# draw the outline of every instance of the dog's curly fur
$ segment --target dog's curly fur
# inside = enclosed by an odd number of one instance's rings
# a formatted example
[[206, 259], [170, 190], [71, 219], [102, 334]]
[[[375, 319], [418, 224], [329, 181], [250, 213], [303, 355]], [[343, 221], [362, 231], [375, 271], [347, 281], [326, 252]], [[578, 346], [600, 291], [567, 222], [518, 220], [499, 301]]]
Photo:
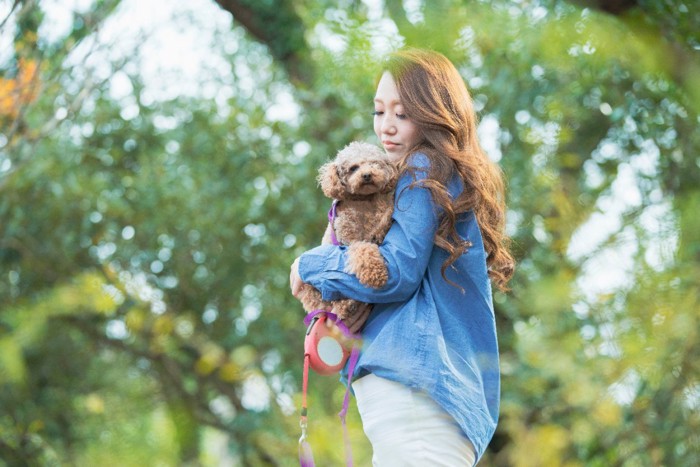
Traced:
[[[394, 202], [394, 192], [398, 176], [397, 169], [381, 149], [368, 143], [352, 142], [338, 153], [335, 159], [320, 168], [318, 180], [325, 195], [338, 201], [337, 214], [332, 226], [329, 224], [321, 243], [330, 244], [333, 230], [339, 243], [348, 246], [348, 255], [346, 263], [346, 272], [356, 275], [361, 283], [369, 287], [378, 288], [384, 286], [388, 278], [387, 268], [378, 246], [383, 240], [391, 225]], [[341, 319], [351, 316], [357, 309], [358, 302], [348, 299], [331, 302], [323, 301], [319, 291], [305, 283], [298, 298], [307, 311], [333, 308]]]

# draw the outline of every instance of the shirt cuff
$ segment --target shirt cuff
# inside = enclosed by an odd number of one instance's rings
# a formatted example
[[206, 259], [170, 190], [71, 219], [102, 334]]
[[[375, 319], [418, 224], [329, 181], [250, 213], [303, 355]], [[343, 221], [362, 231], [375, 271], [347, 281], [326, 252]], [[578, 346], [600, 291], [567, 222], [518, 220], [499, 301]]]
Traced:
[[347, 298], [338, 292], [330, 291], [327, 287], [323, 287], [324, 281], [330, 279], [334, 276], [343, 275], [343, 265], [337, 264], [333, 268], [331, 263], [330, 258], [335, 257], [337, 263], [341, 263], [342, 252], [333, 249], [341, 250], [346, 248], [333, 245], [322, 245], [306, 252], [300, 256], [299, 260], [298, 269], [299, 275], [302, 281], [311, 285], [321, 292], [322, 299], [326, 301], [332, 301]]

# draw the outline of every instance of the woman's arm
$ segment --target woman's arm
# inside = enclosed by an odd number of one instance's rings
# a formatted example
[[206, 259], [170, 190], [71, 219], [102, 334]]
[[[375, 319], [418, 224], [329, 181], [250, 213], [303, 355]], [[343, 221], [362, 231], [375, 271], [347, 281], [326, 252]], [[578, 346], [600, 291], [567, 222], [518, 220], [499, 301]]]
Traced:
[[[388, 269], [388, 280], [386, 285], [379, 289], [370, 288], [361, 284], [354, 275], [344, 272], [347, 255], [347, 246], [322, 245], [303, 254], [298, 260], [298, 276], [300, 280], [313, 286], [321, 292], [324, 300], [335, 300], [343, 298], [350, 298], [369, 303], [386, 303], [406, 300], [416, 291], [425, 273], [434, 244], [434, 237], [437, 227], [437, 211], [429, 191], [419, 186], [407, 188], [413, 180], [411, 173], [405, 173], [398, 182], [395, 206], [392, 225], [380, 248], [380, 252], [384, 258]], [[425, 172], [417, 171], [415, 177], [419, 180], [425, 177]], [[296, 273], [293, 266], [292, 277]]]

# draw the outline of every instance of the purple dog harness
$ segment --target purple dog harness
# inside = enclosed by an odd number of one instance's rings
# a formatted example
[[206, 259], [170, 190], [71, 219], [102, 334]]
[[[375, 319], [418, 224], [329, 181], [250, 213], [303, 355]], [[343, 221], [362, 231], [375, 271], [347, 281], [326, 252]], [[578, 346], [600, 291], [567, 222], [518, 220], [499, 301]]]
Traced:
[[331, 240], [333, 245], [339, 246], [340, 244], [335, 233], [334, 225], [334, 221], [337, 216], [337, 206], [339, 202], [338, 200], [333, 200], [332, 205], [328, 213], [328, 218], [331, 231]]

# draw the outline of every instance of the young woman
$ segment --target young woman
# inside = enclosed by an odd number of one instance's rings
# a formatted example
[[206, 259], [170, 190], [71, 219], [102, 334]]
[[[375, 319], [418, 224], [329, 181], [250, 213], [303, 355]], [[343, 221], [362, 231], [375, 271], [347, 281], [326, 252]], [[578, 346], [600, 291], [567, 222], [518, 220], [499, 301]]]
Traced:
[[405, 49], [392, 54], [385, 63], [374, 101], [374, 129], [388, 155], [398, 164], [402, 175], [397, 186], [393, 224], [380, 249], [388, 267], [389, 281], [382, 289], [368, 289], [344, 271], [346, 248], [328, 244], [306, 252], [293, 263], [290, 278], [292, 293], [296, 295], [302, 282], [315, 286], [327, 301], [347, 297], [374, 304], [362, 330], [363, 346], [352, 384], [365, 432], [373, 447], [373, 464], [380, 466], [448, 466], [473, 465], [483, 454], [495, 430], [498, 417], [500, 382], [497, 341], [490, 282], [504, 290], [515, 268], [504, 231], [505, 209], [502, 173], [481, 150], [477, 136], [477, 119], [466, 85], [452, 63], [440, 53], [417, 49]]

